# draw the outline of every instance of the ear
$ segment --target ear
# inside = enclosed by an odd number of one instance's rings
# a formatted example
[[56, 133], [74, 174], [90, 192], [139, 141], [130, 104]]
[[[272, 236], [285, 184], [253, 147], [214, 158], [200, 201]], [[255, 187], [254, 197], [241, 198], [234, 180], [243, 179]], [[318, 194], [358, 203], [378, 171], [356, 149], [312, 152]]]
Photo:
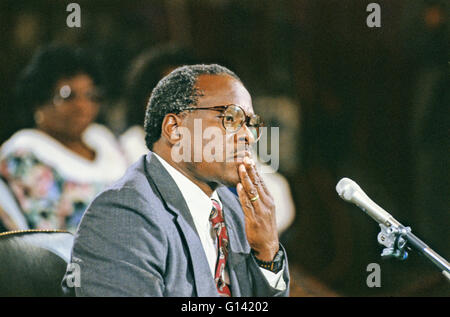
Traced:
[[162, 123], [162, 135], [170, 144], [174, 145], [180, 141], [181, 139], [181, 135], [179, 131], [179, 127], [181, 126], [182, 121], [180, 117], [175, 114], [170, 113], [165, 116]]

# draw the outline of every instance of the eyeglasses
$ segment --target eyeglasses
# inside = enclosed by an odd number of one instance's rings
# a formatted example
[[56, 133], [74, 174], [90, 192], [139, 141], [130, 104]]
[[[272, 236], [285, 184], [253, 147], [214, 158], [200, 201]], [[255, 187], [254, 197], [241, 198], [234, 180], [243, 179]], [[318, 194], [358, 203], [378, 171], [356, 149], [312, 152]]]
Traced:
[[259, 115], [247, 115], [240, 105], [230, 104], [228, 105], [224, 105], [209, 107], [192, 107], [184, 110], [194, 111], [195, 110], [209, 110], [222, 111], [222, 114], [217, 117], [222, 117], [222, 123], [227, 132], [231, 133], [235, 133], [240, 130], [243, 125], [245, 124], [252, 134], [255, 142], [259, 140], [262, 131], [263, 123]]
[[[53, 98], [53, 104], [57, 106], [61, 105], [65, 101], [69, 102], [74, 100], [82, 95], [78, 93], [74, 92], [69, 85], [65, 85], [60, 88], [58, 92]], [[95, 103], [99, 103], [102, 101], [103, 97], [102, 93], [98, 90], [96, 89], [92, 89], [94, 90], [89, 91], [84, 94], [83, 94], [85, 98], [86, 98], [90, 101]]]

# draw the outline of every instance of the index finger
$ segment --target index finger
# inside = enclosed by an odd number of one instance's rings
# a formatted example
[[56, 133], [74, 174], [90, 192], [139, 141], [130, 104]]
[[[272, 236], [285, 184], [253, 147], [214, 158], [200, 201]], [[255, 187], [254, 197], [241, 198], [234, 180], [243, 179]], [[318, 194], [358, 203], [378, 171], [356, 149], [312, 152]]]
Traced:
[[255, 164], [254, 161], [247, 157], [244, 158], [244, 163], [249, 176], [253, 184], [254, 184], [258, 191], [260, 196], [267, 196], [271, 198], [272, 197], [266, 186], [265, 182], [264, 181], [258, 172]]
[[246, 192], [241, 183], [238, 183], [237, 187], [237, 191], [242, 208], [243, 209], [245, 218], [250, 220], [253, 219], [255, 215], [253, 206]]

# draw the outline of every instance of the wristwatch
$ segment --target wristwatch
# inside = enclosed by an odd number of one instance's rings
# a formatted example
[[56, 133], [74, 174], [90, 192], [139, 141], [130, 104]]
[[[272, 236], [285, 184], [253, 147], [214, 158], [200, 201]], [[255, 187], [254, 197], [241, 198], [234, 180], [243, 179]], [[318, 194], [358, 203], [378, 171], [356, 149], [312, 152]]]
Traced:
[[278, 273], [282, 268], [283, 267], [284, 253], [280, 247], [279, 250], [272, 261], [262, 261], [257, 258], [253, 252], [253, 256], [256, 262], [260, 267], [268, 270], [274, 273]]

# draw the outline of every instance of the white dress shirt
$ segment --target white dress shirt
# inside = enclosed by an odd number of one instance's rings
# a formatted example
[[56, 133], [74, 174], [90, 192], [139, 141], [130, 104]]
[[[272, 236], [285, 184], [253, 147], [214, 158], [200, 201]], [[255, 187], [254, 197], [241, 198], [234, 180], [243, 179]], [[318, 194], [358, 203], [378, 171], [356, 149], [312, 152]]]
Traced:
[[[211, 274], [214, 280], [215, 269], [218, 253], [216, 239], [209, 217], [212, 209], [212, 204], [211, 199], [217, 200], [222, 208], [222, 204], [216, 191], [209, 197], [195, 184], [180, 172], [173, 167], [158, 155], [153, 153], [160, 161], [164, 167], [174, 180], [185, 200], [193, 219], [196, 229], [201, 241], [210, 268]], [[266, 269], [260, 268], [270, 285], [278, 290], [286, 290], [286, 283], [282, 277], [283, 269], [276, 274]], [[225, 272], [225, 282], [229, 285], [229, 279], [228, 272]]]

